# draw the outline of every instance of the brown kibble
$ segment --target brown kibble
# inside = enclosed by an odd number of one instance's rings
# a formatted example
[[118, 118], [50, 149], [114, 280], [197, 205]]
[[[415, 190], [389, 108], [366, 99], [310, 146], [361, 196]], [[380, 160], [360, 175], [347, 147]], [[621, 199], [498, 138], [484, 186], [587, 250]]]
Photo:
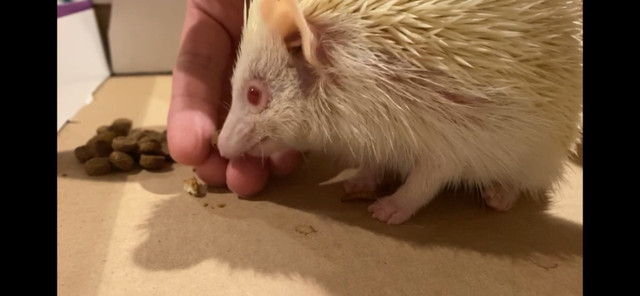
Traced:
[[146, 138], [142, 138], [145, 139], [149, 139], [145, 141], [142, 140], [138, 142], [139, 152], [142, 154], [157, 154], [161, 152], [162, 148], [159, 142]]
[[222, 203], [217, 205], [219, 208], [223, 208], [226, 207], [226, 204]]
[[216, 147], [219, 135], [219, 131], [214, 131], [212, 135], [211, 142], [212, 146], [215, 147]]
[[140, 157], [139, 164], [144, 168], [150, 170], [154, 170], [162, 168], [165, 163], [165, 157], [161, 155], [154, 155], [142, 154]]
[[162, 133], [156, 131], [150, 130], [145, 130], [142, 132], [142, 136], [139, 141], [145, 141], [150, 139], [158, 142], [162, 142], [164, 137], [163, 137]]
[[113, 150], [110, 143], [104, 140], [96, 140], [94, 141], [90, 141], [87, 145], [88, 148], [93, 158], [94, 157], [107, 157], [112, 151]]
[[341, 199], [342, 202], [354, 201], [359, 200], [372, 201], [377, 199], [377, 195], [373, 192], [357, 192], [353, 193], [345, 194]]
[[117, 136], [114, 132], [110, 131], [107, 131], [100, 133], [91, 138], [87, 143], [88, 144], [92, 143], [90, 142], [100, 141], [104, 141], [109, 143], [110, 146], [111, 144], [111, 143], [116, 136], [117, 138]]
[[138, 141], [144, 136], [143, 131], [143, 130], [138, 129], [134, 129], [133, 131], [132, 129], [128, 135], [128, 137], [133, 139], [137, 141]]
[[109, 126], [101, 126], [97, 129], [96, 134], [100, 134], [108, 131], [109, 130]]
[[118, 151], [129, 153], [134, 152], [138, 149], [138, 145], [136, 140], [132, 138], [123, 136], [119, 136], [119, 137], [114, 138], [112, 142], [112, 146], [113, 150]]
[[87, 146], [79, 146], [81, 147], [77, 147], [74, 151], [75, 157], [82, 163], [84, 163], [90, 159], [93, 158], [93, 154]]
[[124, 118], [119, 118], [114, 121], [109, 128], [109, 130], [115, 133], [119, 136], [126, 136], [130, 131], [132, 127], [132, 120]]
[[163, 155], [170, 159], [171, 157], [168, 144], [166, 141], [161, 143], [161, 151]]
[[84, 166], [86, 173], [90, 176], [95, 176], [108, 174], [111, 170], [111, 166], [108, 157], [95, 157], [85, 162]]
[[134, 159], [129, 155], [126, 153], [118, 151], [114, 151], [110, 154], [109, 159], [109, 161], [117, 168], [123, 171], [130, 171], [133, 167], [134, 163]]
[[199, 183], [196, 177], [191, 177], [193, 178], [185, 179], [183, 182], [184, 187], [183, 187], [186, 192], [193, 196], [198, 197], [202, 197], [206, 195], [205, 190], [204, 190], [206, 186], [203, 184]]
[[202, 206], [204, 207], [208, 207], [208, 203], [206, 203]]

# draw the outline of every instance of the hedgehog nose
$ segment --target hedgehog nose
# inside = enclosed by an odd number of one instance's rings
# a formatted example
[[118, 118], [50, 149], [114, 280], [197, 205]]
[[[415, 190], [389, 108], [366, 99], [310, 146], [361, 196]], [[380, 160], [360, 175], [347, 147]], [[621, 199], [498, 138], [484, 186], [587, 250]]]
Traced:
[[221, 156], [228, 159], [232, 159], [242, 155], [251, 147], [248, 147], [250, 143], [248, 137], [250, 136], [253, 124], [247, 119], [243, 117], [235, 117], [230, 114], [227, 118], [220, 132], [217, 144], [218, 150]]

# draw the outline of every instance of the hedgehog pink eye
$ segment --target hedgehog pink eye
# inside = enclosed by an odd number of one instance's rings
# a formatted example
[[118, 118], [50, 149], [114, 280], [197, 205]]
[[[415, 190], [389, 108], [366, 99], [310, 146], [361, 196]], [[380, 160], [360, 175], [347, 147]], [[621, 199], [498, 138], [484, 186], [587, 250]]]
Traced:
[[261, 96], [262, 95], [260, 90], [258, 88], [254, 87], [249, 87], [247, 94], [247, 99], [249, 102], [250, 103], [255, 106], [259, 104]]

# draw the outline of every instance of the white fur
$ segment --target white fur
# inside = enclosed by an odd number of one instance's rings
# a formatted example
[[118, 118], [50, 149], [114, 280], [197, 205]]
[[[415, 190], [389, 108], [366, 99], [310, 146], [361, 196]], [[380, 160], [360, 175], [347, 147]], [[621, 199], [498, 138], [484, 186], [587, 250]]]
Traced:
[[[321, 42], [330, 60], [330, 64], [315, 70], [315, 81], [308, 90], [301, 89], [296, 69], [287, 66], [292, 58], [281, 39], [261, 25], [257, 7], [261, 1], [255, 0], [250, 8], [232, 82], [234, 87], [231, 113], [241, 113], [248, 79], [264, 79], [270, 87], [273, 99], [265, 111], [254, 115], [245, 114], [255, 125], [250, 136], [258, 138], [267, 136], [302, 150], [316, 150], [334, 155], [354, 166], [362, 166], [374, 176], [385, 170], [398, 173], [407, 178], [404, 184], [395, 194], [380, 200], [369, 208], [377, 219], [391, 223], [402, 223], [434, 198], [444, 184], [479, 186], [493, 192], [536, 192], [548, 190], [562, 178], [564, 162], [580, 130], [582, 103], [582, 4], [572, 1], [548, 0], [373, 0], [303, 0], [298, 2], [309, 22], [320, 27]], [[513, 194], [501, 194], [512, 199]]]

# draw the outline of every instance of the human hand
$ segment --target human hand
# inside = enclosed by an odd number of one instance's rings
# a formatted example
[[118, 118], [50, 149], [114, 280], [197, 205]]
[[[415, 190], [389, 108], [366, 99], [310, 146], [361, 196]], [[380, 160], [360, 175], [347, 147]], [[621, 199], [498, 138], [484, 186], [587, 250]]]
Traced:
[[167, 130], [168, 143], [172, 158], [180, 163], [194, 167], [198, 176], [209, 185], [216, 186], [228, 185], [229, 189], [241, 196], [249, 196], [257, 193], [265, 187], [270, 173], [278, 176], [287, 174], [294, 170], [301, 161], [301, 154], [296, 151], [288, 151], [273, 155], [267, 160], [246, 156], [229, 161], [221, 157], [216, 149], [210, 143], [212, 134], [222, 126], [230, 103], [231, 93], [230, 77], [241, 34], [243, 19], [243, 1], [233, 0], [188, 0], [187, 7], [179, 52], [173, 74], [171, 103], [168, 115]]

